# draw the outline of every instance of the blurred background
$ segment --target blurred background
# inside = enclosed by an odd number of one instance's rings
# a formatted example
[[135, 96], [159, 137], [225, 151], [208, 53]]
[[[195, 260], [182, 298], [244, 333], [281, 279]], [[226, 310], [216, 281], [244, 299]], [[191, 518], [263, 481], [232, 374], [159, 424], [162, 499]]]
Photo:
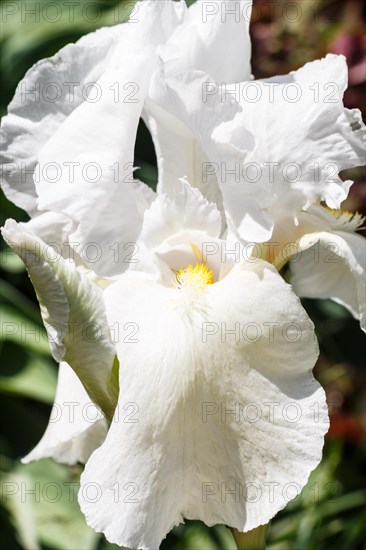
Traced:
[[[57, 368], [50, 355], [33, 289], [22, 264], [2, 243], [1, 300], [2, 304], [1, 325], [19, 327], [11, 333], [3, 334], [0, 347], [0, 415], [2, 422], [0, 441], [1, 474], [3, 482], [17, 483], [17, 487], [40, 488], [39, 494], [24, 496], [20, 490], [11, 497], [3, 495], [0, 505], [0, 547], [8, 550], [24, 549], [65, 550], [109, 550], [116, 548], [86, 526], [75, 497], [81, 466], [67, 467], [48, 460], [21, 466], [19, 459], [30, 451], [39, 440], [47, 424], [55, 391]], [[366, 547], [366, 371], [364, 363], [366, 340], [358, 325], [342, 307], [328, 301], [305, 300], [304, 305], [315, 323], [321, 351], [315, 374], [326, 391], [331, 414], [331, 427], [326, 439], [324, 458], [300, 496], [293, 501], [273, 520], [267, 547], [272, 550], [360, 550]], [[345, 54], [349, 68], [349, 88], [345, 97], [346, 107], [359, 107], [366, 116], [366, 7], [361, 0], [320, 0], [286, 1], [254, 0], [251, 30], [253, 42], [253, 74], [258, 78], [286, 73], [329, 52]], [[134, 3], [96, 0], [76, 2], [72, 18], [63, 1], [1, 1], [1, 63], [2, 91], [0, 108], [3, 115], [19, 81], [30, 66], [40, 59], [52, 55], [64, 45], [101, 26], [115, 24], [126, 19]], [[172, 531], [162, 545], [162, 550], [229, 550], [235, 547], [230, 533], [223, 525], [210, 529], [198, 522], [188, 522]], [[157, 178], [154, 148], [146, 128], [141, 123], [138, 134], [135, 165], [140, 166], [138, 177], [154, 188]], [[366, 213], [366, 177], [364, 169], [356, 169], [344, 175], [355, 182], [345, 208]], [[28, 216], [2, 197], [1, 226], [8, 216], [24, 222]], [[54, 482], [76, 489], [70, 493], [65, 490], [60, 498], [51, 487]], [[45, 497], [42, 491], [45, 486], [51, 488]]]

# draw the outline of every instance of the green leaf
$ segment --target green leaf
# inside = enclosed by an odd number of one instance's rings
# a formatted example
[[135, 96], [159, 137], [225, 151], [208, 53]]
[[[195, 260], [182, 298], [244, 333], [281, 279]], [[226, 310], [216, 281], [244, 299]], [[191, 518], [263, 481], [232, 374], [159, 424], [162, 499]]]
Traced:
[[[42, 321], [38, 305], [37, 305], [30, 299], [23, 294], [16, 288], [4, 280], [1, 280], [0, 289], [0, 297], [5, 306], [16, 306], [12, 311], [12, 315], [20, 316], [19, 314], [33, 320], [33, 321], [42, 326]], [[3, 316], [3, 309], [2, 314]]]
[[11, 248], [7, 246], [4, 250], [1, 251], [1, 259], [2, 269], [7, 272], [11, 274], [16, 273], [25, 273], [25, 266], [17, 254], [14, 253]]
[[46, 332], [43, 326], [34, 320], [29, 319], [20, 313], [15, 308], [4, 305], [1, 312], [1, 340], [6, 341], [8, 340], [35, 352], [38, 354], [42, 354], [48, 357], [51, 357], [51, 353]]
[[[35, 399], [47, 403], [52, 403], [55, 395], [57, 379], [56, 369], [53, 368], [51, 362], [39, 356], [35, 357], [23, 350], [16, 349], [11, 353], [13, 346], [8, 344], [3, 348], [2, 359], [2, 363], [0, 373], [0, 391], [3, 393]], [[19, 358], [19, 361], [14, 362], [15, 357]], [[23, 361], [19, 356], [23, 353]]]
[[85, 519], [78, 505], [77, 496], [79, 488], [79, 471], [56, 463], [49, 459], [46, 459], [18, 467], [20, 471], [31, 479], [31, 488], [35, 490], [35, 495], [29, 495], [26, 500], [32, 503], [36, 523], [37, 535], [42, 544], [58, 550], [94, 550], [98, 539], [99, 535], [86, 525]]
[[1, 500], [10, 517], [9, 520], [16, 530], [17, 538], [22, 548], [26, 550], [37, 550], [40, 548], [36, 531], [34, 511], [30, 499], [25, 498], [21, 489], [31, 485], [31, 479], [26, 475], [19, 472], [13, 472], [4, 476], [1, 486]]

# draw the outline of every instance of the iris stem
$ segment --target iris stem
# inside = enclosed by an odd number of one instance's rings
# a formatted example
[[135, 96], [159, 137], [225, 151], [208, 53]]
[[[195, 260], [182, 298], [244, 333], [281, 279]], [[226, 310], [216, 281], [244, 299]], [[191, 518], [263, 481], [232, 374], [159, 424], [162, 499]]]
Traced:
[[243, 533], [231, 527], [231, 531], [236, 543], [238, 550], [265, 550], [267, 537], [270, 525], [269, 522], [268, 524], [260, 526], [250, 531]]

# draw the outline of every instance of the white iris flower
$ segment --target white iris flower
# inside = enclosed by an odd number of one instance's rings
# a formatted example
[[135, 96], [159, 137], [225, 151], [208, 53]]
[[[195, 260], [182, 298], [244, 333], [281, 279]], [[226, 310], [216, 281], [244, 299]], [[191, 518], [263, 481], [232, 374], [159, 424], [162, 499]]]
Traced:
[[[60, 102], [35, 101], [19, 89], [3, 122], [3, 157], [7, 174], [3, 187], [8, 197], [31, 215], [31, 221], [22, 225], [8, 219], [2, 235], [25, 262], [38, 296], [53, 355], [60, 365], [56, 402], [61, 405], [74, 400], [86, 405], [91, 400], [101, 412], [92, 424], [80, 415], [75, 422], [50, 423], [42, 440], [25, 461], [48, 456], [67, 463], [86, 462], [78, 500], [89, 524], [114, 543], [133, 548], [156, 549], [171, 528], [185, 519], [200, 519], [208, 525], [223, 523], [244, 532], [266, 523], [299, 492], [320, 460], [328, 419], [324, 392], [311, 373], [319, 352], [313, 326], [291, 287], [285, 283], [273, 265], [252, 255], [248, 241], [267, 242], [287, 216], [299, 227], [300, 211], [310, 215], [310, 206], [325, 200], [332, 209], [345, 197], [348, 186], [339, 181], [329, 186], [322, 176], [318, 188], [306, 178], [288, 191], [278, 177], [274, 186], [263, 177], [257, 186], [220, 178], [211, 166], [254, 160], [263, 162], [311, 159], [315, 151], [330, 160], [347, 145], [344, 168], [354, 165], [358, 144], [344, 136], [350, 125], [339, 115], [332, 130], [327, 132], [328, 112], [324, 105], [305, 103], [285, 121], [280, 119], [281, 105], [259, 110], [230, 96], [222, 102], [224, 84], [246, 82], [250, 79], [249, 1], [241, 2], [240, 20], [222, 15], [223, 8], [231, 9], [238, 3], [231, 0], [212, 1], [210, 14], [202, 0], [187, 9], [184, 2], [148, 0], [137, 4], [137, 22], [97, 31], [62, 49], [55, 57], [36, 64], [22, 81], [28, 91], [38, 83], [95, 82], [100, 96], [95, 103], [81, 94], [65, 94]], [[135, 138], [140, 117], [147, 121], [157, 152], [159, 175], [158, 193], [132, 178]], [[120, 249], [134, 242], [137, 262], [127, 263]], [[90, 243], [97, 243], [103, 253], [93, 260], [84, 252]], [[84, 167], [98, 167], [98, 181], [91, 184]], [[240, 261], [228, 250], [239, 245]], [[116, 101], [116, 90], [129, 93]], [[338, 58], [330, 58], [324, 65], [332, 67]], [[311, 74], [317, 64], [298, 75]]]

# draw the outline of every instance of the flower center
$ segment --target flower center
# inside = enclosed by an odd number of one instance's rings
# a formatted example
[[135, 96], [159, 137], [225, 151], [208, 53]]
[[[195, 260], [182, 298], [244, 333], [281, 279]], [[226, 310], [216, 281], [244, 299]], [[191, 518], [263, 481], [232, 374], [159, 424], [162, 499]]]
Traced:
[[209, 270], [205, 264], [200, 263], [194, 266], [190, 265], [186, 268], [175, 272], [176, 282], [178, 288], [191, 287], [198, 289], [203, 290], [206, 286], [214, 283], [213, 272]]

